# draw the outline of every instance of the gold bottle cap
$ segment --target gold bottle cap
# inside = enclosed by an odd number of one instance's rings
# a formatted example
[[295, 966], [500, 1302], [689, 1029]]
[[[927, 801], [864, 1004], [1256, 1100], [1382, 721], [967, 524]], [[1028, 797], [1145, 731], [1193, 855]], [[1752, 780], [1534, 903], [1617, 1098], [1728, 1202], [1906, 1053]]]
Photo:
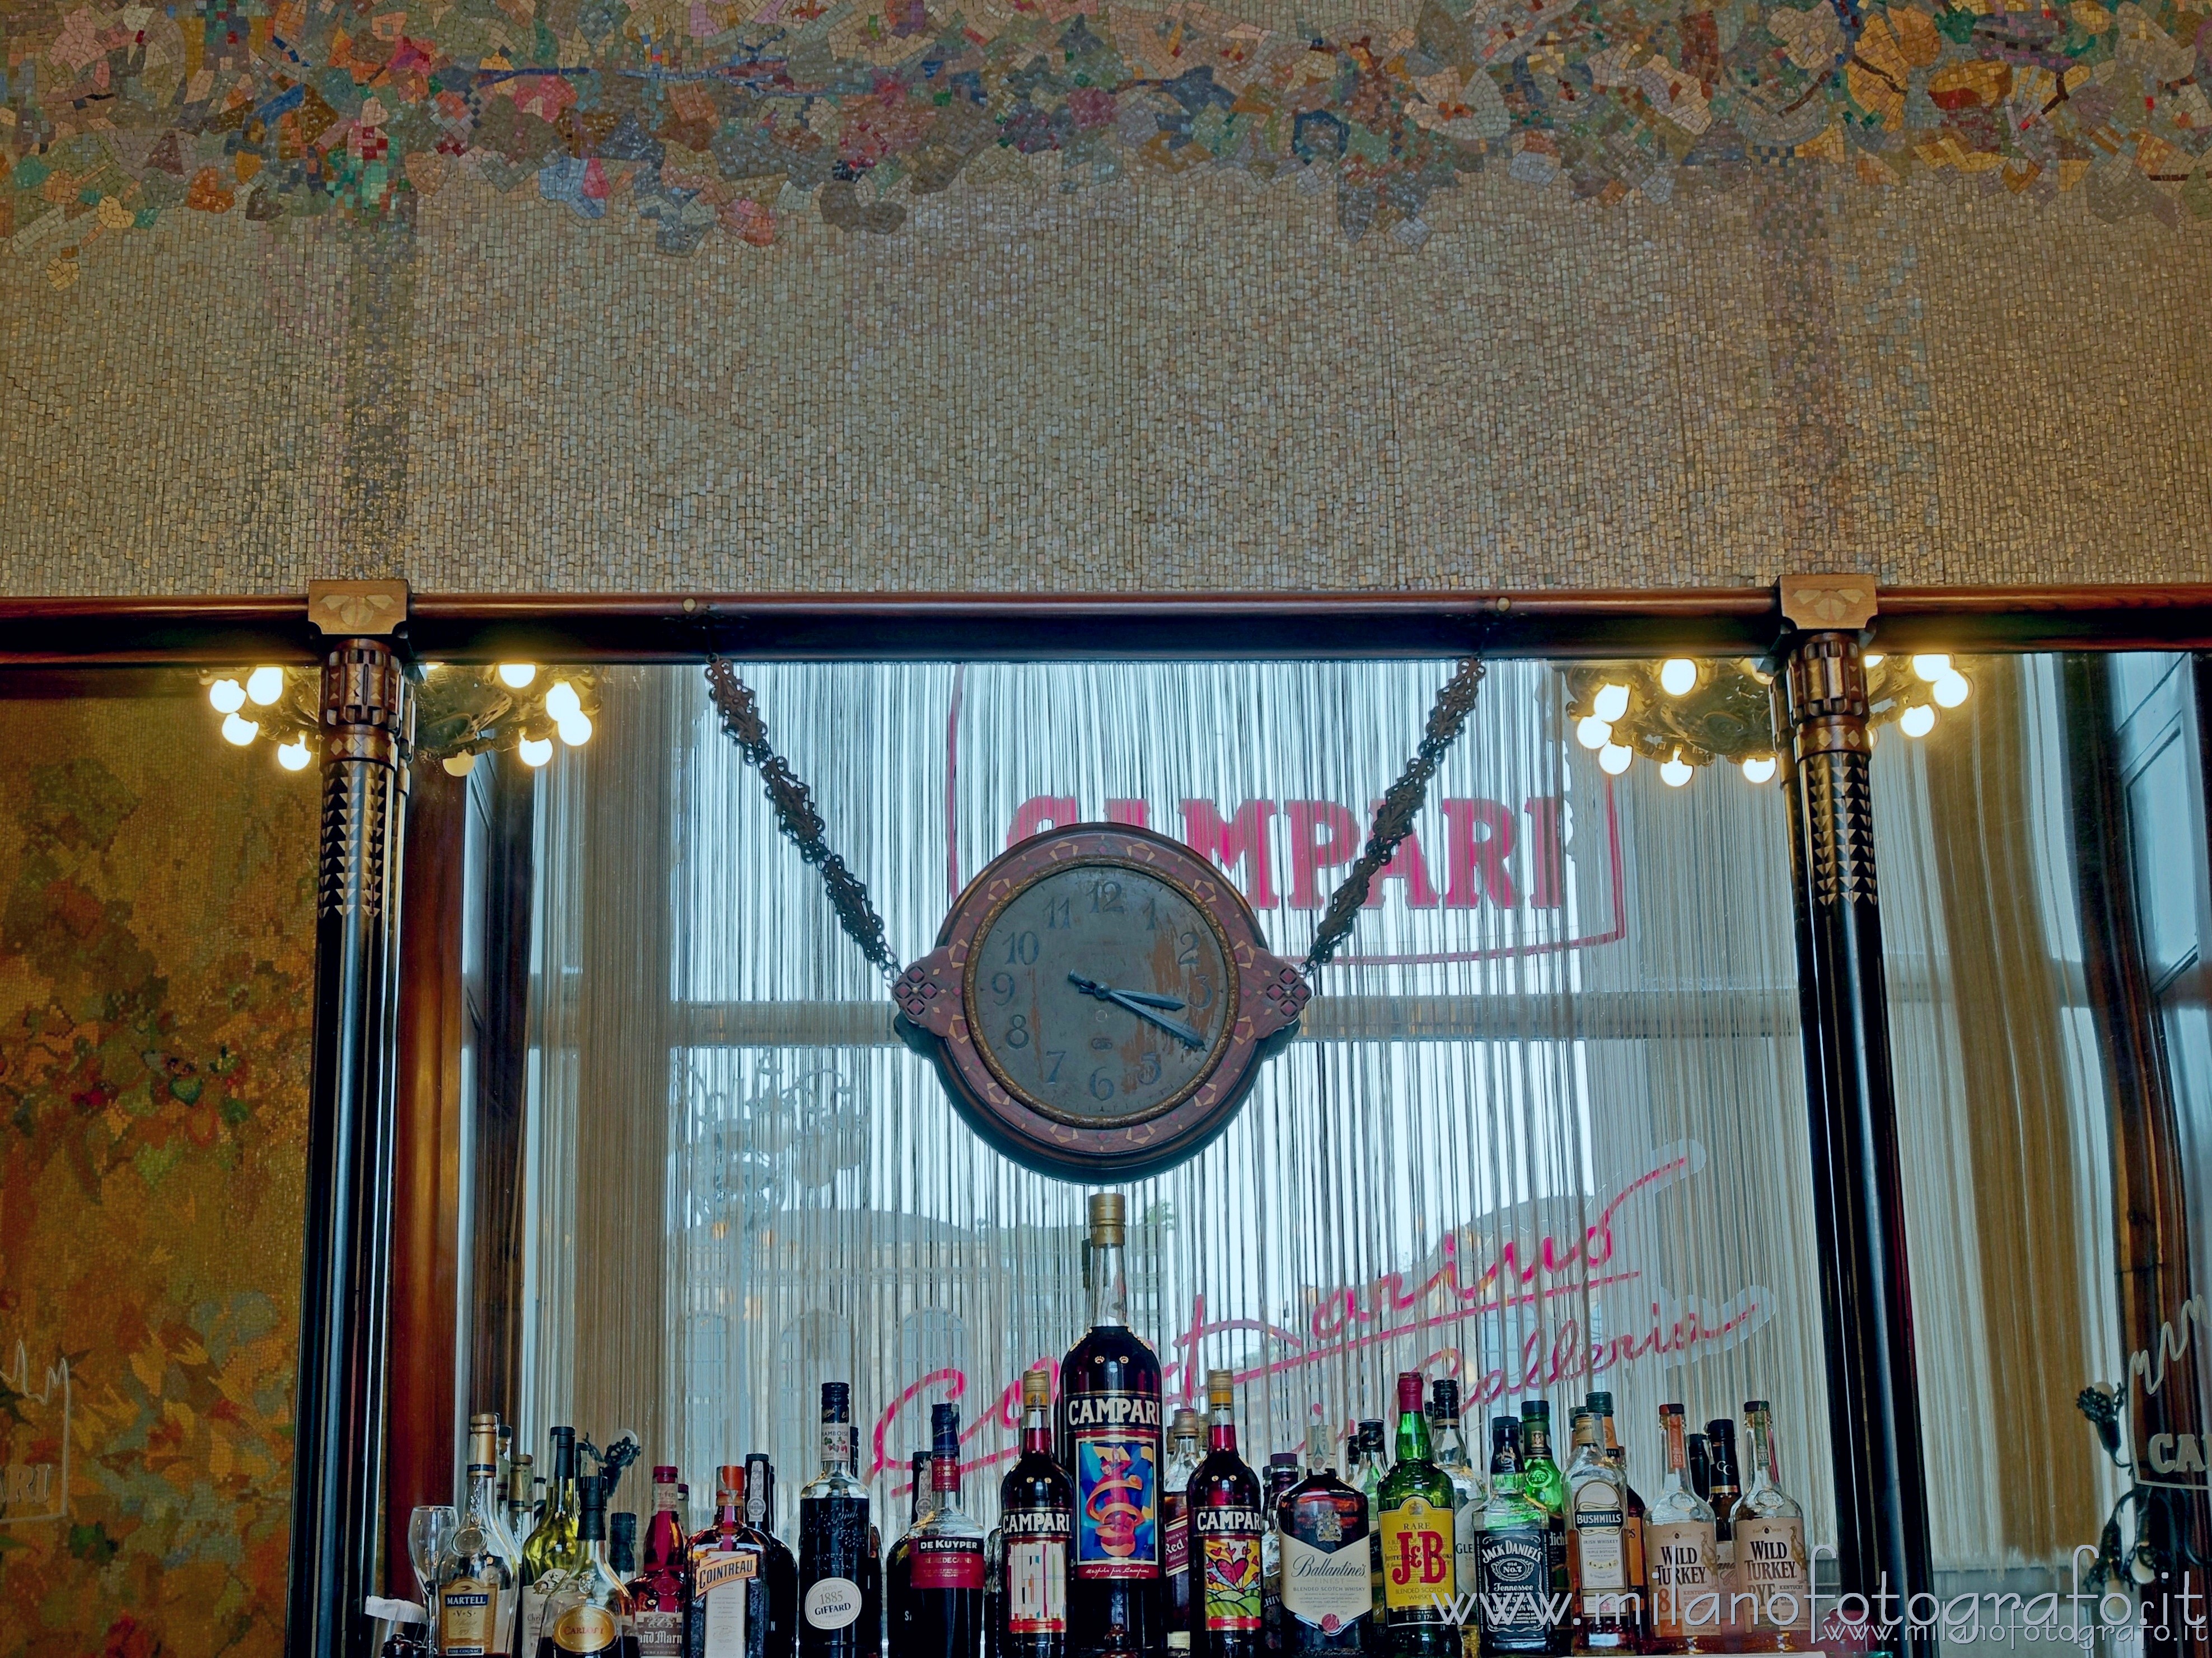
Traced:
[[489, 1430], [496, 1433], [500, 1424], [500, 1418], [495, 1412], [472, 1414], [469, 1422], [472, 1430]]
[[1127, 1206], [1125, 1195], [1117, 1192], [1092, 1193], [1088, 1199], [1089, 1230], [1093, 1246], [1121, 1245], [1124, 1241]]
[[1040, 1366], [1025, 1373], [1023, 1381], [1023, 1401], [1024, 1408], [1048, 1408], [1051, 1402], [1051, 1376], [1048, 1369]]
[[1207, 1373], [1206, 1384], [1208, 1406], [1210, 1409], [1218, 1411], [1231, 1408], [1234, 1403], [1235, 1383], [1233, 1372], [1224, 1370], [1213, 1370]]
[[1200, 1430], [1200, 1419], [1197, 1411], [1188, 1408], [1182, 1408], [1174, 1412], [1171, 1420], [1170, 1437], [1198, 1437]]

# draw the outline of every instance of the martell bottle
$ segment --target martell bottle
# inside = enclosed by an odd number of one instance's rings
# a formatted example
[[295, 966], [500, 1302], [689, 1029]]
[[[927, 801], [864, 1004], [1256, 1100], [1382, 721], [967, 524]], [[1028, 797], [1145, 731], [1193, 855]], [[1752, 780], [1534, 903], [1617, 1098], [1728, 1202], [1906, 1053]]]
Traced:
[[746, 1457], [745, 1508], [747, 1527], [759, 1540], [763, 1549], [769, 1622], [765, 1649], [767, 1658], [791, 1658], [795, 1649], [799, 1620], [797, 1563], [793, 1552], [775, 1534], [775, 1472], [771, 1460], [763, 1453], [752, 1453]]
[[909, 1615], [892, 1643], [891, 1658], [978, 1658], [984, 1641], [984, 1529], [961, 1509], [957, 1406], [939, 1403], [933, 1407], [932, 1504], [911, 1533]]
[[1811, 1582], [1802, 1508], [1778, 1485], [1778, 1458], [1771, 1428], [1770, 1405], [1763, 1400], [1744, 1403], [1750, 1484], [1735, 1508], [1736, 1595], [1754, 1597], [1737, 1625], [1753, 1632], [1759, 1646], [1788, 1652], [1811, 1648]]
[[803, 1488], [799, 1497], [799, 1600], [798, 1650], [801, 1658], [872, 1658], [879, 1638], [880, 1614], [871, 1590], [870, 1504], [866, 1487], [859, 1480], [848, 1382], [827, 1382], [821, 1387], [819, 1475]]
[[1459, 1631], [1462, 1658], [1475, 1658], [1479, 1638], [1479, 1622], [1474, 1612], [1480, 1592], [1479, 1548], [1482, 1505], [1487, 1495], [1481, 1474], [1475, 1469], [1462, 1432], [1459, 1382], [1446, 1377], [1431, 1383], [1431, 1415], [1435, 1425], [1435, 1461], [1450, 1479], [1454, 1489], [1455, 1589], [1464, 1617]]
[[1169, 1435], [1169, 1455], [1161, 1490], [1163, 1571], [1166, 1589], [1168, 1649], [1171, 1652], [1187, 1651], [1191, 1645], [1193, 1608], [1192, 1541], [1188, 1523], [1188, 1482], [1199, 1465], [1200, 1421], [1196, 1412], [1187, 1408], [1174, 1412]]
[[1548, 1589], [1550, 1548], [1548, 1515], [1522, 1491], [1522, 1421], [1504, 1415], [1492, 1419], [1489, 1490], [1480, 1542], [1482, 1586], [1480, 1652], [1485, 1655], [1534, 1654], [1547, 1651], [1553, 1630]]
[[1065, 1658], [1067, 1646], [1067, 1578], [1069, 1546], [1073, 1529], [1073, 1489], [1066, 1471], [1054, 1459], [1050, 1373], [1041, 1366], [1024, 1374], [1022, 1455], [1000, 1484], [1002, 1612], [996, 1641], [1000, 1658]]
[[1156, 1354], [1127, 1327], [1127, 1284], [1124, 1254], [1126, 1206], [1121, 1193], [1092, 1193], [1089, 1204], [1093, 1327], [1062, 1361], [1060, 1400], [1060, 1455], [1074, 1482], [1076, 1509], [1069, 1600], [1071, 1649], [1079, 1658], [1108, 1652], [1149, 1654], [1164, 1649], [1166, 1627], [1159, 1532], [1162, 1464], [1160, 1369]]
[[640, 1658], [682, 1658], [694, 1594], [692, 1561], [682, 1513], [678, 1469], [662, 1464], [652, 1468], [653, 1510], [645, 1531], [642, 1566], [629, 1585], [632, 1603], [632, 1630], [636, 1637]]
[[1233, 1373], [1218, 1370], [1208, 1373], [1207, 1454], [1188, 1484], [1192, 1598], [1191, 1644], [1194, 1658], [1260, 1658], [1264, 1633], [1263, 1545], [1268, 1527], [1258, 1479], [1237, 1452]]
[[437, 1596], [437, 1650], [449, 1658], [513, 1658], [520, 1582], [520, 1553], [507, 1525], [495, 1481], [499, 1425], [496, 1415], [481, 1414], [471, 1417], [466, 1495], [449, 1563], [442, 1566]]
[[896, 1540], [889, 1552], [884, 1569], [884, 1648], [902, 1643], [912, 1621], [911, 1588], [912, 1585], [911, 1557], [913, 1533], [928, 1506], [928, 1453], [915, 1453], [909, 1462], [909, 1520], [907, 1530]]
[[554, 1572], [573, 1570], [581, 1559], [578, 1532], [574, 1430], [568, 1426], [555, 1426], [549, 1434], [552, 1443], [551, 1485], [541, 1518], [522, 1546], [522, 1564], [517, 1650], [535, 1653], [543, 1631], [547, 1580]]
[[1590, 1392], [1585, 1403], [1602, 1421], [1602, 1441], [1607, 1458], [1620, 1473], [1625, 1500], [1624, 1550], [1627, 1582], [1634, 1599], [1635, 1638], [1639, 1646], [1650, 1632], [1650, 1609], [1644, 1538], [1646, 1504], [1626, 1475], [1626, 1452], [1619, 1436], [1613, 1416], [1613, 1397], [1609, 1390]]
[[[1300, 1480], [1297, 1455], [1283, 1451], [1271, 1455], [1265, 1478], [1262, 1512], [1267, 1523], [1262, 1548], [1263, 1603], [1263, 1646], [1267, 1654], [1279, 1654], [1283, 1649], [1280, 1532], [1273, 1521], [1280, 1498]], [[1325, 1430], [1321, 1443], [1327, 1443]]]
[[1364, 1496], [1337, 1477], [1330, 1461], [1328, 1437], [1318, 1429], [1309, 1439], [1309, 1475], [1279, 1500], [1275, 1515], [1282, 1557], [1282, 1625], [1285, 1654], [1360, 1653], [1368, 1650], [1374, 1602], [1370, 1575], [1370, 1513]]
[[610, 1569], [605, 1557], [606, 1521], [603, 1485], [597, 1475], [576, 1479], [578, 1563], [571, 1568], [550, 1573], [541, 1581], [546, 1587], [543, 1627], [537, 1647], [538, 1658], [634, 1658], [635, 1649], [628, 1634], [631, 1607], [627, 1590]]
[[1650, 1578], [1654, 1638], [1661, 1652], [1708, 1650], [1717, 1627], [1715, 1521], [1712, 1509], [1689, 1485], [1687, 1475], [1687, 1449], [1683, 1407], [1677, 1402], [1659, 1407], [1668, 1461], [1662, 1488], [1650, 1505], [1646, 1530], [1647, 1565]]
[[1397, 1377], [1396, 1461], [1380, 1487], [1380, 1519], [1385, 1609], [1384, 1649], [1401, 1658], [1449, 1658], [1457, 1643], [1453, 1621], [1455, 1576], [1454, 1517], [1456, 1497], [1449, 1478], [1433, 1459], [1421, 1374], [1409, 1370]]
[[1585, 1406], [1572, 1412], [1573, 1455], [1565, 1475], [1568, 1494], [1570, 1577], [1574, 1588], [1573, 1646], [1576, 1652], [1609, 1652], [1632, 1649], [1635, 1644], [1638, 1613], [1630, 1598], [1624, 1534], [1626, 1523], [1625, 1486], [1619, 1471], [1604, 1454], [1601, 1421]]

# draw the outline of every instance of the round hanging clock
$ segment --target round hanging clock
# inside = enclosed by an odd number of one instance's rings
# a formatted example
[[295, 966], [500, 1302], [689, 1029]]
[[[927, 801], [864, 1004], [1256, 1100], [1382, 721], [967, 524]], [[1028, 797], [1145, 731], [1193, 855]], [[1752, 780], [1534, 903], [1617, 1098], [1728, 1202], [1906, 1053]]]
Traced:
[[1311, 993], [1297, 966], [1268, 952], [1245, 900], [1209, 861], [1181, 843], [1131, 825], [1088, 824], [1048, 831], [1021, 842], [986, 865], [952, 905], [932, 953], [907, 969], [894, 986], [902, 1036], [933, 1058], [951, 1097], [982, 1135], [1033, 1169], [1073, 1178], [1145, 1175], [1188, 1158], [1225, 1127], [1263, 1061], [1290, 1038]]

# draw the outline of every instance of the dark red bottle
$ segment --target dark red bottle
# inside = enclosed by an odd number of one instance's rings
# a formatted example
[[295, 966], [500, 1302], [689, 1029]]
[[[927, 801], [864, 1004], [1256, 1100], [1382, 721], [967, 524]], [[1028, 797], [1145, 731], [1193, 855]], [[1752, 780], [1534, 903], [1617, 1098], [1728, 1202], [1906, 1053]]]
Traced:
[[694, 1577], [690, 1554], [679, 1509], [681, 1488], [676, 1467], [663, 1465], [653, 1468], [653, 1511], [648, 1521], [643, 1543], [641, 1567], [629, 1584], [632, 1600], [632, 1631], [636, 1635], [641, 1658], [681, 1658], [685, 1644], [685, 1631], [694, 1593]]
[[1065, 1658], [1067, 1647], [1067, 1564], [1073, 1525], [1073, 1485], [1066, 1473], [1052, 1455], [1051, 1372], [1042, 1365], [1024, 1375], [1022, 1455], [1000, 1485], [1001, 1602], [995, 1647], [1001, 1658]]
[[886, 1651], [903, 1641], [905, 1629], [911, 1624], [912, 1543], [914, 1529], [927, 1506], [929, 1455], [926, 1453], [915, 1453], [909, 1461], [909, 1521], [908, 1528], [894, 1541], [884, 1563], [884, 1640]]
[[1234, 1412], [1234, 1377], [1228, 1370], [1214, 1370], [1208, 1374], [1208, 1452], [1188, 1485], [1192, 1595], [1191, 1643], [1194, 1658], [1259, 1658], [1264, 1642], [1263, 1546], [1268, 1525], [1257, 1477], [1238, 1453]]
[[1069, 1599], [1070, 1649], [1074, 1658], [1157, 1654], [1165, 1647], [1166, 1624], [1161, 1529], [1162, 1439], [1161, 1371], [1157, 1355], [1127, 1326], [1127, 1283], [1124, 1255], [1126, 1205], [1121, 1193], [1092, 1193], [1089, 1204], [1092, 1327], [1062, 1361], [1059, 1407], [1060, 1461], [1073, 1476], [1076, 1509]]
[[892, 1638], [891, 1658], [981, 1658], [985, 1626], [985, 1534], [982, 1527], [963, 1511], [960, 1498], [960, 1456], [957, 1408], [948, 1403], [933, 1407], [930, 1505], [910, 1533], [908, 1615]]

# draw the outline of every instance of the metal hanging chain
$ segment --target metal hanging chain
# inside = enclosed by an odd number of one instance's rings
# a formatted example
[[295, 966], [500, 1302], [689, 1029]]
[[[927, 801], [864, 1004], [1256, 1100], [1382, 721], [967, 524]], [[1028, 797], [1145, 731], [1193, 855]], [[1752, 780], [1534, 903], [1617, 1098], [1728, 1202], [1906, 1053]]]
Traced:
[[840, 925], [870, 963], [890, 979], [901, 968], [887, 946], [884, 925], [864, 885], [824, 839], [825, 826], [807, 788], [772, 747], [753, 691], [739, 679], [726, 658], [710, 657], [706, 675], [723, 727], [762, 777], [764, 792], [776, 812], [781, 831], [807, 863], [819, 870]]
[[1351, 932], [1375, 877], [1389, 862], [1413, 828], [1414, 817], [1425, 802], [1427, 786], [1443, 756], [1459, 735], [1474, 706], [1486, 669], [1479, 656], [1462, 659], [1455, 676], [1438, 690], [1419, 749], [1379, 805], [1363, 853], [1333, 896], [1300, 969], [1309, 981], [1332, 958]]

